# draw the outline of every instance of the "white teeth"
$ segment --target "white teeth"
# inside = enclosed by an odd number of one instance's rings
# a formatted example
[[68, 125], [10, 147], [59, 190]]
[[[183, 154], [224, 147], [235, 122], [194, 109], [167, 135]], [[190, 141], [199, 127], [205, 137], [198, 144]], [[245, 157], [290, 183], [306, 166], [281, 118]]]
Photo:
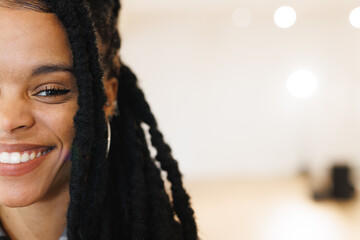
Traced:
[[29, 161], [30, 158], [28, 153], [23, 153], [25, 154], [22, 154], [21, 158], [21, 162], [25, 162]]
[[9, 153], [5, 152], [2, 152], [0, 156], [0, 162], [3, 163], [9, 163], [10, 157]]
[[8, 163], [17, 164], [15, 163], [20, 163], [21, 156], [19, 152], [14, 152], [10, 154], [10, 162]]
[[3, 163], [8, 163], [13, 164], [24, 163], [30, 160], [32, 160], [41, 156], [51, 151], [52, 149], [52, 148], [42, 152], [30, 152], [32, 153], [26, 152], [20, 155], [20, 152], [11, 152], [13, 153], [4, 152], [0, 153], [0, 162]]

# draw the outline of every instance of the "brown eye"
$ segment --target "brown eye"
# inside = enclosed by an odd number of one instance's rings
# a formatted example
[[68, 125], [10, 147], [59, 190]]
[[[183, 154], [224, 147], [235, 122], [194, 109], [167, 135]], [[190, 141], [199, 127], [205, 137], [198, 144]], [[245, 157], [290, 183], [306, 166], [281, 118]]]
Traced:
[[54, 97], [60, 95], [64, 95], [70, 92], [71, 91], [67, 89], [51, 88], [46, 88], [45, 90], [39, 91], [36, 95], [36, 96], [47, 97]]

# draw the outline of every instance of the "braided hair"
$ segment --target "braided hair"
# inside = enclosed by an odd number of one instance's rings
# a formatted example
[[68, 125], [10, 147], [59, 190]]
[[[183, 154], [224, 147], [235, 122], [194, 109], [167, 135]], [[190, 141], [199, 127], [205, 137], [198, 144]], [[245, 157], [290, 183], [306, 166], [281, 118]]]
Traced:
[[[70, 240], [116, 239], [147, 240], [193, 240], [198, 239], [194, 213], [189, 202], [189, 197], [183, 187], [182, 178], [177, 162], [172, 156], [170, 147], [166, 143], [141, 89], [137, 86], [137, 78], [129, 68], [121, 62], [119, 55], [120, 41], [117, 25], [120, 4], [118, 0], [0, 0], [0, 3], [27, 8], [37, 11], [55, 13], [66, 29], [73, 54], [73, 67], [79, 91], [78, 103], [79, 107], [74, 119], [76, 131], [72, 149], [72, 164], [70, 186], [70, 201], [67, 216], [67, 234]], [[103, 108], [106, 101], [102, 79], [104, 74], [117, 79], [119, 84], [117, 98], [119, 114], [111, 119], [111, 145], [109, 154], [106, 159], [107, 139], [106, 120]], [[145, 135], [144, 124], [148, 126], [148, 132], [151, 137], [151, 144], [156, 150], [155, 158], [151, 157]], [[172, 185], [169, 195], [164, 186], [166, 180]], [[166, 179], [162, 179], [162, 173], [166, 174]]]

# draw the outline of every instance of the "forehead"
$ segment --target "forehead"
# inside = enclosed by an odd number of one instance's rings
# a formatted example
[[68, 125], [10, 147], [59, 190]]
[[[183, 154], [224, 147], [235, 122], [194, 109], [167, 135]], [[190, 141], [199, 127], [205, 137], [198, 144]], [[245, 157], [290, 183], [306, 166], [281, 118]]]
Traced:
[[55, 15], [51, 13], [43, 13], [30, 10], [6, 8], [0, 7], [0, 72], [5, 69], [8, 71], [18, 71], [20, 67], [26, 69], [36, 64], [56, 62], [61, 63], [70, 63], [72, 60], [72, 56], [66, 33], [63, 27]]

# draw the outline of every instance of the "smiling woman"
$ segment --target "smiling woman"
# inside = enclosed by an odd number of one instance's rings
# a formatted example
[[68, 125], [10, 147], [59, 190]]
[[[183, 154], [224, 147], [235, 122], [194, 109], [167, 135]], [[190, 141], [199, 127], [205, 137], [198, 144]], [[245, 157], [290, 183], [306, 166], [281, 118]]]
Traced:
[[[44, 14], [34, 11], [19, 9], [4, 8], [0, 7], [0, 99], [0, 163], [0, 202], [2, 211], [7, 207], [21, 207], [30, 205], [43, 199], [50, 191], [62, 191], [67, 185], [58, 183], [68, 181], [70, 164], [68, 162], [75, 131], [73, 124], [73, 119], [78, 107], [77, 102], [78, 92], [75, 78], [72, 72], [72, 55], [65, 30], [54, 14]], [[59, 195], [64, 201], [68, 198], [65, 194]]]
[[[188, 196], [182, 186], [181, 175], [169, 147], [164, 141], [149, 107], [136, 83], [136, 77], [120, 60], [118, 55], [120, 40], [116, 26], [120, 4], [115, 0], [92, 1], [80, 0], [40, 1], [0, 0], [0, 218], [2, 227], [0, 233], [6, 239], [60, 239], [116, 239], [197, 239], [196, 226]], [[151, 158], [141, 123], [149, 126], [153, 145], [157, 150], [156, 159]], [[160, 171], [166, 171], [172, 192], [171, 198], [166, 193]]]

